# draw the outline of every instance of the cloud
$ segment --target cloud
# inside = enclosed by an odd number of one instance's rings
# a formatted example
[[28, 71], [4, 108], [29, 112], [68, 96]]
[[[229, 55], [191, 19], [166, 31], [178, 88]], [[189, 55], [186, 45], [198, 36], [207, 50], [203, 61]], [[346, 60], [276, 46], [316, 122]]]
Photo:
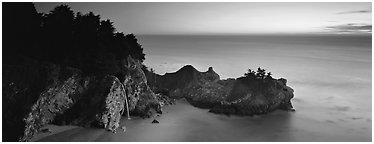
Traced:
[[371, 33], [372, 31], [372, 25], [370, 24], [365, 24], [353, 23], [349, 23], [347, 24], [331, 26], [327, 26], [326, 29], [330, 31], [342, 33]]
[[373, 11], [369, 10], [358, 10], [356, 11], [352, 11], [340, 12], [336, 14], [355, 14], [366, 13], [370, 13]]

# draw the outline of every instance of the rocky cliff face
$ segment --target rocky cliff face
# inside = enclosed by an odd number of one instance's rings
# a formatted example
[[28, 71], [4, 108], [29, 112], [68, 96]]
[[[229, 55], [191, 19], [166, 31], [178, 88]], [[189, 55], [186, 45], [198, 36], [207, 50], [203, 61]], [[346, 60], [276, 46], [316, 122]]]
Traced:
[[[125, 110], [125, 101], [126, 95], [123, 86], [117, 77], [110, 75], [101, 78], [97, 77], [87, 77], [81, 80], [79, 99], [73, 100], [75, 103], [65, 111], [58, 114], [53, 119], [53, 123], [61, 125], [78, 125], [86, 127], [96, 126], [94, 127], [104, 128], [110, 131], [115, 132], [119, 125], [120, 119]], [[51, 100], [46, 100], [49, 101], [51, 104]]]
[[132, 114], [138, 115], [142, 117], [148, 117], [153, 114], [156, 113], [161, 113], [161, 102], [147, 84], [147, 79], [142, 69], [141, 70], [142, 66], [141, 64], [130, 57], [127, 58], [127, 59], [122, 62], [124, 70], [122, 70], [123, 72], [120, 77], [123, 77], [122, 83], [123, 83], [127, 94], [129, 98], [129, 109]]
[[217, 113], [244, 115], [263, 114], [271, 111], [277, 109], [292, 110], [292, 105], [290, 100], [293, 98], [293, 89], [286, 85], [287, 80], [282, 78], [277, 80], [272, 78], [261, 79], [245, 77], [234, 79], [221, 80], [218, 74], [211, 67], [205, 72], [200, 72], [191, 66], [187, 65], [174, 73], [169, 73], [158, 77], [156, 86], [156, 90], [162, 91], [171, 97], [176, 98], [185, 98], [194, 106], [202, 108], [209, 108], [210, 112]]
[[94, 126], [107, 129], [113, 132], [118, 128], [121, 117], [127, 110], [126, 105], [126, 97], [129, 103], [129, 110], [132, 115], [138, 115], [143, 117], [147, 117], [156, 112], [161, 113], [161, 107], [165, 102], [165, 98], [161, 100], [160, 96], [154, 94], [152, 90], [148, 87], [146, 78], [141, 68], [141, 64], [129, 57], [122, 62], [122, 68], [121, 72], [115, 76], [111, 75], [99, 76], [101, 75], [85, 75], [78, 69], [63, 67], [51, 64], [43, 64], [31, 60], [27, 60], [17, 65], [9, 65], [3, 66], [4, 77], [3, 84], [3, 132], [3, 137], [4, 141], [28, 141], [45, 125], [51, 123], [62, 125], [78, 125], [88, 127]]
[[291, 100], [293, 97], [293, 89], [286, 85], [285, 79], [274, 79], [260, 80], [248, 79], [243, 77], [237, 79], [234, 84], [229, 96], [223, 101], [220, 104], [216, 105], [210, 109], [210, 112], [228, 114], [245, 115], [264, 114], [277, 109], [289, 110], [293, 110], [292, 108]]
[[[36, 102], [31, 105], [30, 112], [27, 113], [24, 119], [25, 124], [25, 128], [23, 136], [20, 141], [26, 141], [32, 138], [33, 135], [39, 131], [37, 130], [46, 124], [51, 122], [57, 114], [65, 112], [68, 109], [79, 99], [79, 95], [82, 91], [82, 88], [79, 82], [81, 80], [81, 76], [78, 71], [75, 71], [71, 69], [66, 69], [66, 73], [62, 74], [61, 68], [57, 66], [51, 67], [54, 72], [47, 77], [51, 80], [51, 83], [47, 84], [46, 88], [41, 92], [36, 100]], [[67, 78], [62, 78], [61, 75], [67, 75]], [[17, 104], [17, 102], [14, 103]]]

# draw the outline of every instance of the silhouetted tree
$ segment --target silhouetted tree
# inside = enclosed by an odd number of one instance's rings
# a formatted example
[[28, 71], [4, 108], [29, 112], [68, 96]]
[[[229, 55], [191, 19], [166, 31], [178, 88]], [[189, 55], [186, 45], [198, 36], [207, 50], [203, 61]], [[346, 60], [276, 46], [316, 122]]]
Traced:
[[38, 44], [37, 41], [40, 35], [41, 15], [37, 13], [33, 3], [27, 3], [19, 2], [15, 3], [9, 2], [3, 2], [2, 10], [3, 14], [2, 22], [3, 26], [2, 28], [3, 32], [3, 45], [2, 49], [3, 53], [3, 63], [7, 64], [16, 62], [21, 55], [27, 56], [32, 57], [30, 56], [36, 57], [33, 55], [37, 54], [38, 50], [36, 50]]
[[6, 62], [17, 60], [14, 55], [20, 55], [33, 58], [39, 60], [79, 68], [88, 73], [112, 73], [117, 71], [116, 65], [123, 59], [130, 55], [134, 58], [142, 62], [146, 59], [142, 46], [139, 44], [135, 35], [131, 34], [126, 35], [121, 32], [117, 32], [110, 20], [101, 20], [100, 15], [97, 15], [92, 12], [85, 14], [79, 13], [75, 14], [68, 5], [61, 5], [56, 7], [48, 13], [44, 14], [38, 14], [35, 9], [33, 3], [6, 3], [4, 6], [4, 23], [3, 27], [4, 33], [4, 52], [6, 55]]
[[243, 75], [246, 76], [244, 77], [255, 78], [255, 71], [253, 71], [250, 69], [248, 69], [248, 72]]
[[260, 67], [256, 70], [258, 71], [254, 71], [250, 69], [248, 69], [248, 73], [247, 71], [244, 75], [245, 78], [256, 79], [268, 79], [268, 78], [272, 79], [271, 75], [273, 74], [270, 72], [266, 73], [266, 70], [265, 69], [261, 69]]
[[114, 46], [109, 49], [111, 52], [115, 54], [118, 59], [122, 59], [128, 57], [126, 56], [130, 55], [130, 51], [126, 43], [127, 43], [126, 40], [125, 36], [122, 32], [118, 32], [114, 34], [114, 38], [113, 40]]
[[60, 5], [55, 8], [49, 13], [44, 15], [43, 20], [43, 26], [42, 28], [43, 32], [43, 36], [41, 42], [43, 47], [41, 52], [43, 57], [47, 60], [58, 63], [66, 63], [66, 60], [69, 60], [69, 55], [73, 50], [72, 44], [73, 42], [73, 30], [74, 18], [74, 13], [69, 6], [65, 5]]
[[143, 53], [143, 49], [141, 45], [138, 42], [134, 34], [130, 34], [126, 35], [127, 44], [130, 50], [129, 51], [131, 56], [136, 59], [140, 60], [142, 63], [145, 59], [145, 54]]
[[265, 73], [265, 69], [261, 69], [260, 66], [257, 71], [256, 76], [261, 79], [264, 79], [265, 75], [266, 71]]
[[266, 79], [272, 79], [272, 75], [271, 77], [272, 73], [270, 72], [268, 72], [266, 76]]
[[115, 29], [113, 25], [113, 21], [112, 23], [108, 18], [108, 20], [102, 21], [100, 23], [99, 30], [98, 28], [100, 38], [101, 40], [106, 42], [110, 42], [111, 38], [112, 40], [114, 35]]

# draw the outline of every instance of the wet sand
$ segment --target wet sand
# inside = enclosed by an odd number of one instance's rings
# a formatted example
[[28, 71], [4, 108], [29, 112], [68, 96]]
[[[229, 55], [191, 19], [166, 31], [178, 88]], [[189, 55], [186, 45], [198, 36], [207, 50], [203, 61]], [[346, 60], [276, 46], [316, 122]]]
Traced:
[[[366, 128], [351, 126], [348, 121], [363, 121], [371, 124], [371, 120], [357, 118], [357, 119], [348, 118], [341, 121], [329, 120], [318, 118], [313, 118], [313, 111], [319, 111], [319, 109], [306, 109], [302, 106], [295, 112], [275, 111], [269, 114], [265, 115], [251, 117], [229, 116], [210, 113], [205, 109], [200, 109], [192, 106], [184, 100], [179, 100], [176, 105], [168, 106], [164, 108], [164, 114], [147, 119], [135, 117], [129, 120], [123, 116], [119, 127], [126, 126], [126, 133], [119, 128], [116, 133], [112, 133], [103, 129], [91, 128], [85, 128], [73, 126], [61, 126], [47, 125], [53, 133], [42, 133], [36, 136], [32, 141], [48, 141], [52, 142], [59, 141], [63, 142], [68, 141], [121, 141], [144, 142], [154, 142], [169, 141], [176, 142], [185, 141], [189, 142], [200, 141], [205, 142], [210, 141], [214, 142], [219, 141], [225, 142], [236, 141], [274, 141], [278, 142], [287, 141], [360, 141], [371, 141], [371, 127]], [[152, 124], [153, 119], [156, 119], [161, 123], [157, 124]], [[303, 102], [296, 99], [293, 103], [302, 104]]]

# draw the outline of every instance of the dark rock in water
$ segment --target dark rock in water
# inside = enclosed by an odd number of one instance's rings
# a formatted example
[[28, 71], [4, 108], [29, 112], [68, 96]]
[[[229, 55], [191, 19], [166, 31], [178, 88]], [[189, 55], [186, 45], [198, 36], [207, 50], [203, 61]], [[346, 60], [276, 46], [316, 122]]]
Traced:
[[211, 67], [205, 72], [200, 72], [188, 64], [174, 73], [168, 73], [162, 76], [158, 76], [155, 91], [160, 90], [171, 98], [186, 98], [189, 103], [197, 107], [204, 108], [209, 108], [210, 112], [217, 113], [228, 114], [245, 115], [264, 114], [277, 109], [289, 110], [292, 111], [292, 105], [290, 100], [293, 98], [293, 89], [287, 86], [287, 80], [282, 78], [280, 79], [274, 79], [270, 76], [266, 78], [264, 77], [259, 78], [255, 77], [242, 77], [235, 79], [220, 80], [219, 76]]
[[155, 118], [152, 122], [153, 123], [159, 123], [159, 120], [158, 122]]
[[175, 73], [168, 73], [162, 76], [158, 80], [157, 85], [157, 89], [162, 90], [168, 96], [171, 98], [180, 98], [184, 97], [192, 104], [196, 106], [205, 108], [212, 107], [213, 105], [218, 103], [224, 99], [225, 94], [227, 94], [227, 89], [223, 86], [219, 84], [220, 78], [218, 74], [213, 71], [213, 68], [209, 68], [209, 70], [205, 72], [200, 72], [190, 65], [186, 65]]
[[292, 111], [292, 105], [290, 101], [293, 97], [293, 89], [285, 85], [286, 83], [285, 79], [276, 80], [276, 79], [259, 80], [247, 78], [239, 78], [235, 81], [234, 86], [229, 95], [221, 104], [214, 106], [211, 110], [211, 112], [218, 113], [229, 113], [242, 115], [264, 114], [277, 109], [289, 110]]

